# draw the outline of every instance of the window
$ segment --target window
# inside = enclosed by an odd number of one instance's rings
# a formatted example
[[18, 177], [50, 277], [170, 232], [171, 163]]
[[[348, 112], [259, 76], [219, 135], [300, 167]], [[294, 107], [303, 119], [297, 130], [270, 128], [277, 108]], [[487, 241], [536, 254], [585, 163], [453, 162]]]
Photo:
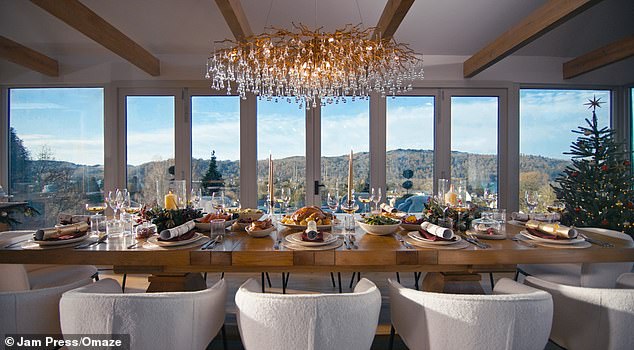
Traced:
[[305, 110], [297, 103], [293, 103], [258, 100], [257, 109], [257, 154], [258, 164], [257, 168], [258, 206], [262, 209], [266, 208], [265, 201], [267, 197], [268, 175], [269, 168], [268, 164], [269, 154], [274, 158], [274, 185], [277, 192], [273, 195], [282, 198], [280, 190], [291, 191], [289, 206], [295, 208], [303, 206], [305, 202], [306, 148]]
[[128, 189], [133, 200], [140, 203], [151, 204], [156, 200], [157, 192], [157, 181], [169, 180], [174, 178], [174, 153], [175, 137], [174, 126], [175, 100], [174, 96], [126, 96], [127, 146], [127, 179]]
[[486, 194], [487, 199], [498, 192], [498, 159], [497, 155], [498, 141], [498, 121], [499, 97], [477, 96], [451, 96], [451, 175], [453, 185], [458, 180], [462, 180], [466, 184], [467, 190], [473, 200]]
[[570, 162], [570, 156], [563, 153], [569, 151], [571, 144], [578, 137], [570, 130], [577, 130], [578, 126], [585, 125], [585, 118], [591, 118], [592, 113], [584, 104], [595, 96], [605, 103], [596, 111], [600, 126], [610, 126], [610, 92], [606, 90], [567, 90], [521, 89], [520, 97], [520, 209], [526, 212], [527, 208], [524, 197], [527, 190], [538, 191], [540, 196], [540, 205], [536, 210], [542, 210], [555, 199], [555, 195], [550, 186], [556, 178]]
[[359, 195], [366, 195], [370, 192], [369, 165], [369, 99], [347, 97], [345, 102], [327, 104], [321, 107], [321, 181], [326, 187], [322, 192], [322, 201], [324, 205], [329, 191], [334, 195], [333, 189], [338, 189], [341, 199], [347, 192], [348, 158], [351, 148], [354, 153], [354, 163], [353, 178], [355, 193]]
[[36, 228], [55, 225], [59, 213], [80, 213], [85, 212], [84, 204], [89, 201], [102, 199], [104, 168], [104, 93], [102, 88], [27, 88], [9, 90], [9, 122], [10, 130], [9, 189], [14, 201], [27, 201], [42, 214], [28, 218], [18, 218], [22, 223], [21, 228]]
[[[387, 127], [386, 182], [388, 194], [404, 194], [409, 193], [432, 194], [433, 188], [434, 136], [434, 122], [435, 98], [431, 96], [401, 96], [397, 97], [387, 97]], [[408, 170], [414, 175], [410, 179], [403, 175]], [[411, 187], [408, 186], [407, 180], [411, 182]]]
[[239, 164], [240, 152], [240, 105], [238, 96], [192, 96], [191, 101], [192, 129], [192, 188], [196, 190], [202, 188], [203, 196], [210, 196], [212, 191], [217, 188], [223, 188], [230, 206], [237, 205], [239, 198], [239, 182], [240, 168]]

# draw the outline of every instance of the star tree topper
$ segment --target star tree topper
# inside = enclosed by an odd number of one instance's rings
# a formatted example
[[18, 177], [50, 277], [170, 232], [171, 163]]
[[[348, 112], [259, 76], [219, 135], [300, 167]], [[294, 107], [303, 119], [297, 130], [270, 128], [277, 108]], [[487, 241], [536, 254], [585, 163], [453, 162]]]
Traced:
[[593, 111], [596, 111], [597, 106], [599, 108], [601, 107], [600, 104], [605, 103], [600, 101], [602, 99], [600, 98], [597, 99], [596, 96], [593, 96], [593, 99], [588, 99], [589, 102], [584, 104], [584, 105], [589, 106], [588, 109], [593, 109]]

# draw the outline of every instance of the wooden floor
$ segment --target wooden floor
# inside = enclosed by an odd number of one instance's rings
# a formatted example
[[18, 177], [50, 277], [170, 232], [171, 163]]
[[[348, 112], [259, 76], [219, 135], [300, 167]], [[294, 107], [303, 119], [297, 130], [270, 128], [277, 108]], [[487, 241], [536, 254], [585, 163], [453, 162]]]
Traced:
[[[256, 278], [259, 282], [262, 276], [258, 273], [254, 274], [246, 273], [232, 273], [224, 275], [228, 288], [228, 297], [226, 303], [226, 309], [227, 315], [225, 321], [229, 343], [229, 349], [242, 349], [236, 323], [236, 307], [233, 296], [241, 284], [249, 278]], [[372, 349], [387, 349], [390, 327], [389, 303], [387, 282], [388, 278], [396, 279], [396, 273], [362, 273], [362, 277], [368, 278], [379, 287], [382, 297], [382, 304], [376, 336], [373, 343]], [[329, 273], [303, 273], [301, 274], [291, 274], [287, 292], [291, 293], [301, 291], [305, 291], [325, 293], [337, 293], [339, 288], [333, 287]], [[126, 283], [126, 293], [144, 292], [148, 285], [147, 275], [128, 275]], [[267, 292], [281, 293], [281, 273], [270, 273], [272, 288], [267, 287]], [[401, 283], [407, 287], [414, 288], [414, 273], [400, 273]], [[123, 276], [114, 274], [106, 267], [101, 267], [100, 278], [114, 278], [121, 283]], [[341, 276], [343, 292], [350, 292], [351, 273], [342, 273]], [[481, 284], [486, 293], [492, 293], [488, 274], [483, 274]], [[220, 273], [209, 273], [207, 277], [207, 285], [211, 286], [221, 277]], [[211, 344], [209, 349], [222, 349], [222, 344], [219, 335]], [[397, 335], [393, 349], [407, 349]], [[495, 280], [505, 277], [513, 278], [512, 274], [501, 274], [494, 274]], [[549, 343], [545, 350], [558, 349], [556, 345]]]

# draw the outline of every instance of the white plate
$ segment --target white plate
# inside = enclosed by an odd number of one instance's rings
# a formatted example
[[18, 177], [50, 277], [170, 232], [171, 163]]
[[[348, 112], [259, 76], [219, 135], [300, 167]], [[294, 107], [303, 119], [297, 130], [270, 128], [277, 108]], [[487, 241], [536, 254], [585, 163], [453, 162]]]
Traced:
[[87, 233], [82, 236], [70, 239], [64, 240], [35, 240], [32, 242], [36, 243], [41, 246], [49, 246], [62, 245], [75, 243], [80, 242], [88, 238], [89, 235]]
[[331, 244], [337, 240], [337, 236], [327, 233], [323, 233], [324, 238], [323, 242], [313, 242], [303, 241], [301, 238], [302, 232], [299, 232], [288, 235], [285, 237], [286, 241], [290, 243], [295, 244], [306, 246], [319, 246]]
[[206, 237], [206, 236], [200, 233], [196, 232], [193, 237], [187, 240], [179, 241], [160, 241], [158, 240], [159, 236], [154, 236], [150, 237], [147, 241], [153, 244], [163, 247], [177, 246], [189, 244]]
[[[297, 229], [306, 230], [307, 226], [308, 225], [302, 225], [284, 224], [282, 223], [283, 226], [293, 229]], [[330, 229], [332, 225], [317, 225], [317, 229], [319, 230]]]
[[434, 241], [428, 239], [424, 237], [417, 231], [412, 231], [408, 233], [408, 237], [412, 238], [413, 239], [427, 244], [438, 245], [449, 245], [457, 243], [461, 241], [463, 239], [459, 236], [455, 235], [455, 240], [451, 241], [444, 240]]
[[519, 232], [523, 236], [531, 240], [544, 243], [562, 245], [567, 245], [580, 243], [585, 241], [585, 239], [578, 237], [574, 239], [561, 239], [557, 240], [553, 239], [546, 239], [532, 235], [528, 231], [524, 230], [523, 230]]
[[269, 236], [270, 233], [274, 231], [275, 231], [275, 227], [273, 226], [263, 230], [259, 230], [251, 231], [250, 225], [245, 228], [245, 230], [250, 236], [255, 237], [259, 237], [257, 238]]

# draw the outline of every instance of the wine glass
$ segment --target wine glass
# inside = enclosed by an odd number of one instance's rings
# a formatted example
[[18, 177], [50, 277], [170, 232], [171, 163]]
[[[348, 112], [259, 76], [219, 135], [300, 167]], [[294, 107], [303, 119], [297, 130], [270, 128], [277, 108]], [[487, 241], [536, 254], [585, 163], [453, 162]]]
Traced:
[[[457, 195], [457, 201], [456, 205], [453, 209], [458, 213], [457, 218], [457, 226], [458, 230], [461, 230], [461, 220], [464, 214], [468, 212], [470, 208], [470, 204], [468, 200], [468, 193], [465, 186], [461, 186], [463, 187], [459, 187]], [[465, 224], [464, 230], [467, 229]]]
[[536, 191], [526, 191], [525, 194], [525, 200], [531, 214], [533, 214], [535, 209], [539, 204], [539, 193]]
[[289, 207], [290, 203], [292, 197], [291, 188], [285, 188], [287, 189], [282, 189], [282, 202], [284, 206], [284, 213], [287, 212]]
[[224, 192], [222, 191], [212, 192], [212, 198], [211, 200], [213, 208], [215, 209], [217, 213], [224, 211]]
[[201, 199], [202, 197], [202, 192], [200, 188], [198, 190], [192, 189], [191, 191], [190, 198], [191, 204], [193, 207], [195, 209], [199, 208]]
[[337, 193], [334, 197], [329, 191], [327, 199], [327, 205], [332, 212], [333, 213], [335, 213], [337, 211], [339, 204], [338, 194]]
[[[368, 211], [368, 206], [371, 201], [372, 203], [373, 198], [370, 196], [363, 196], [359, 195], [357, 198], [363, 205], [364, 209], [364, 213], [367, 213]], [[352, 200], [354, 203], [354, 198]], [[342, 207], [343, 209], [343, 206]]]
[[120, 192], [117, 188], [115, 191], [109, 191], [107, 199], [106, 198], [107, 203], [114, 213], [114, 218], [116, 218], [119, 210], [119, 207], [117, 199], [117, 194], [118, 196]]
[[378, 205], [382, 198], [382, 191], [380, 187], [375, 191], [375, 188], [372, 188], [371, 191], [371, 196], [372, 200], [375, 204], [375, 211], [379, 212], [378, 211]]
[[109, 206], [103, 201], [89, 201], [89, 202], [85, 204], [85, 209], [89, 212], [95, 215], [100, 216], [101, 214]]
[[547, 211], [551, 213], [562, 213], [565, 209], [565, 203], [559, 200], [555, 200], [552, 204], [547, 206]]

